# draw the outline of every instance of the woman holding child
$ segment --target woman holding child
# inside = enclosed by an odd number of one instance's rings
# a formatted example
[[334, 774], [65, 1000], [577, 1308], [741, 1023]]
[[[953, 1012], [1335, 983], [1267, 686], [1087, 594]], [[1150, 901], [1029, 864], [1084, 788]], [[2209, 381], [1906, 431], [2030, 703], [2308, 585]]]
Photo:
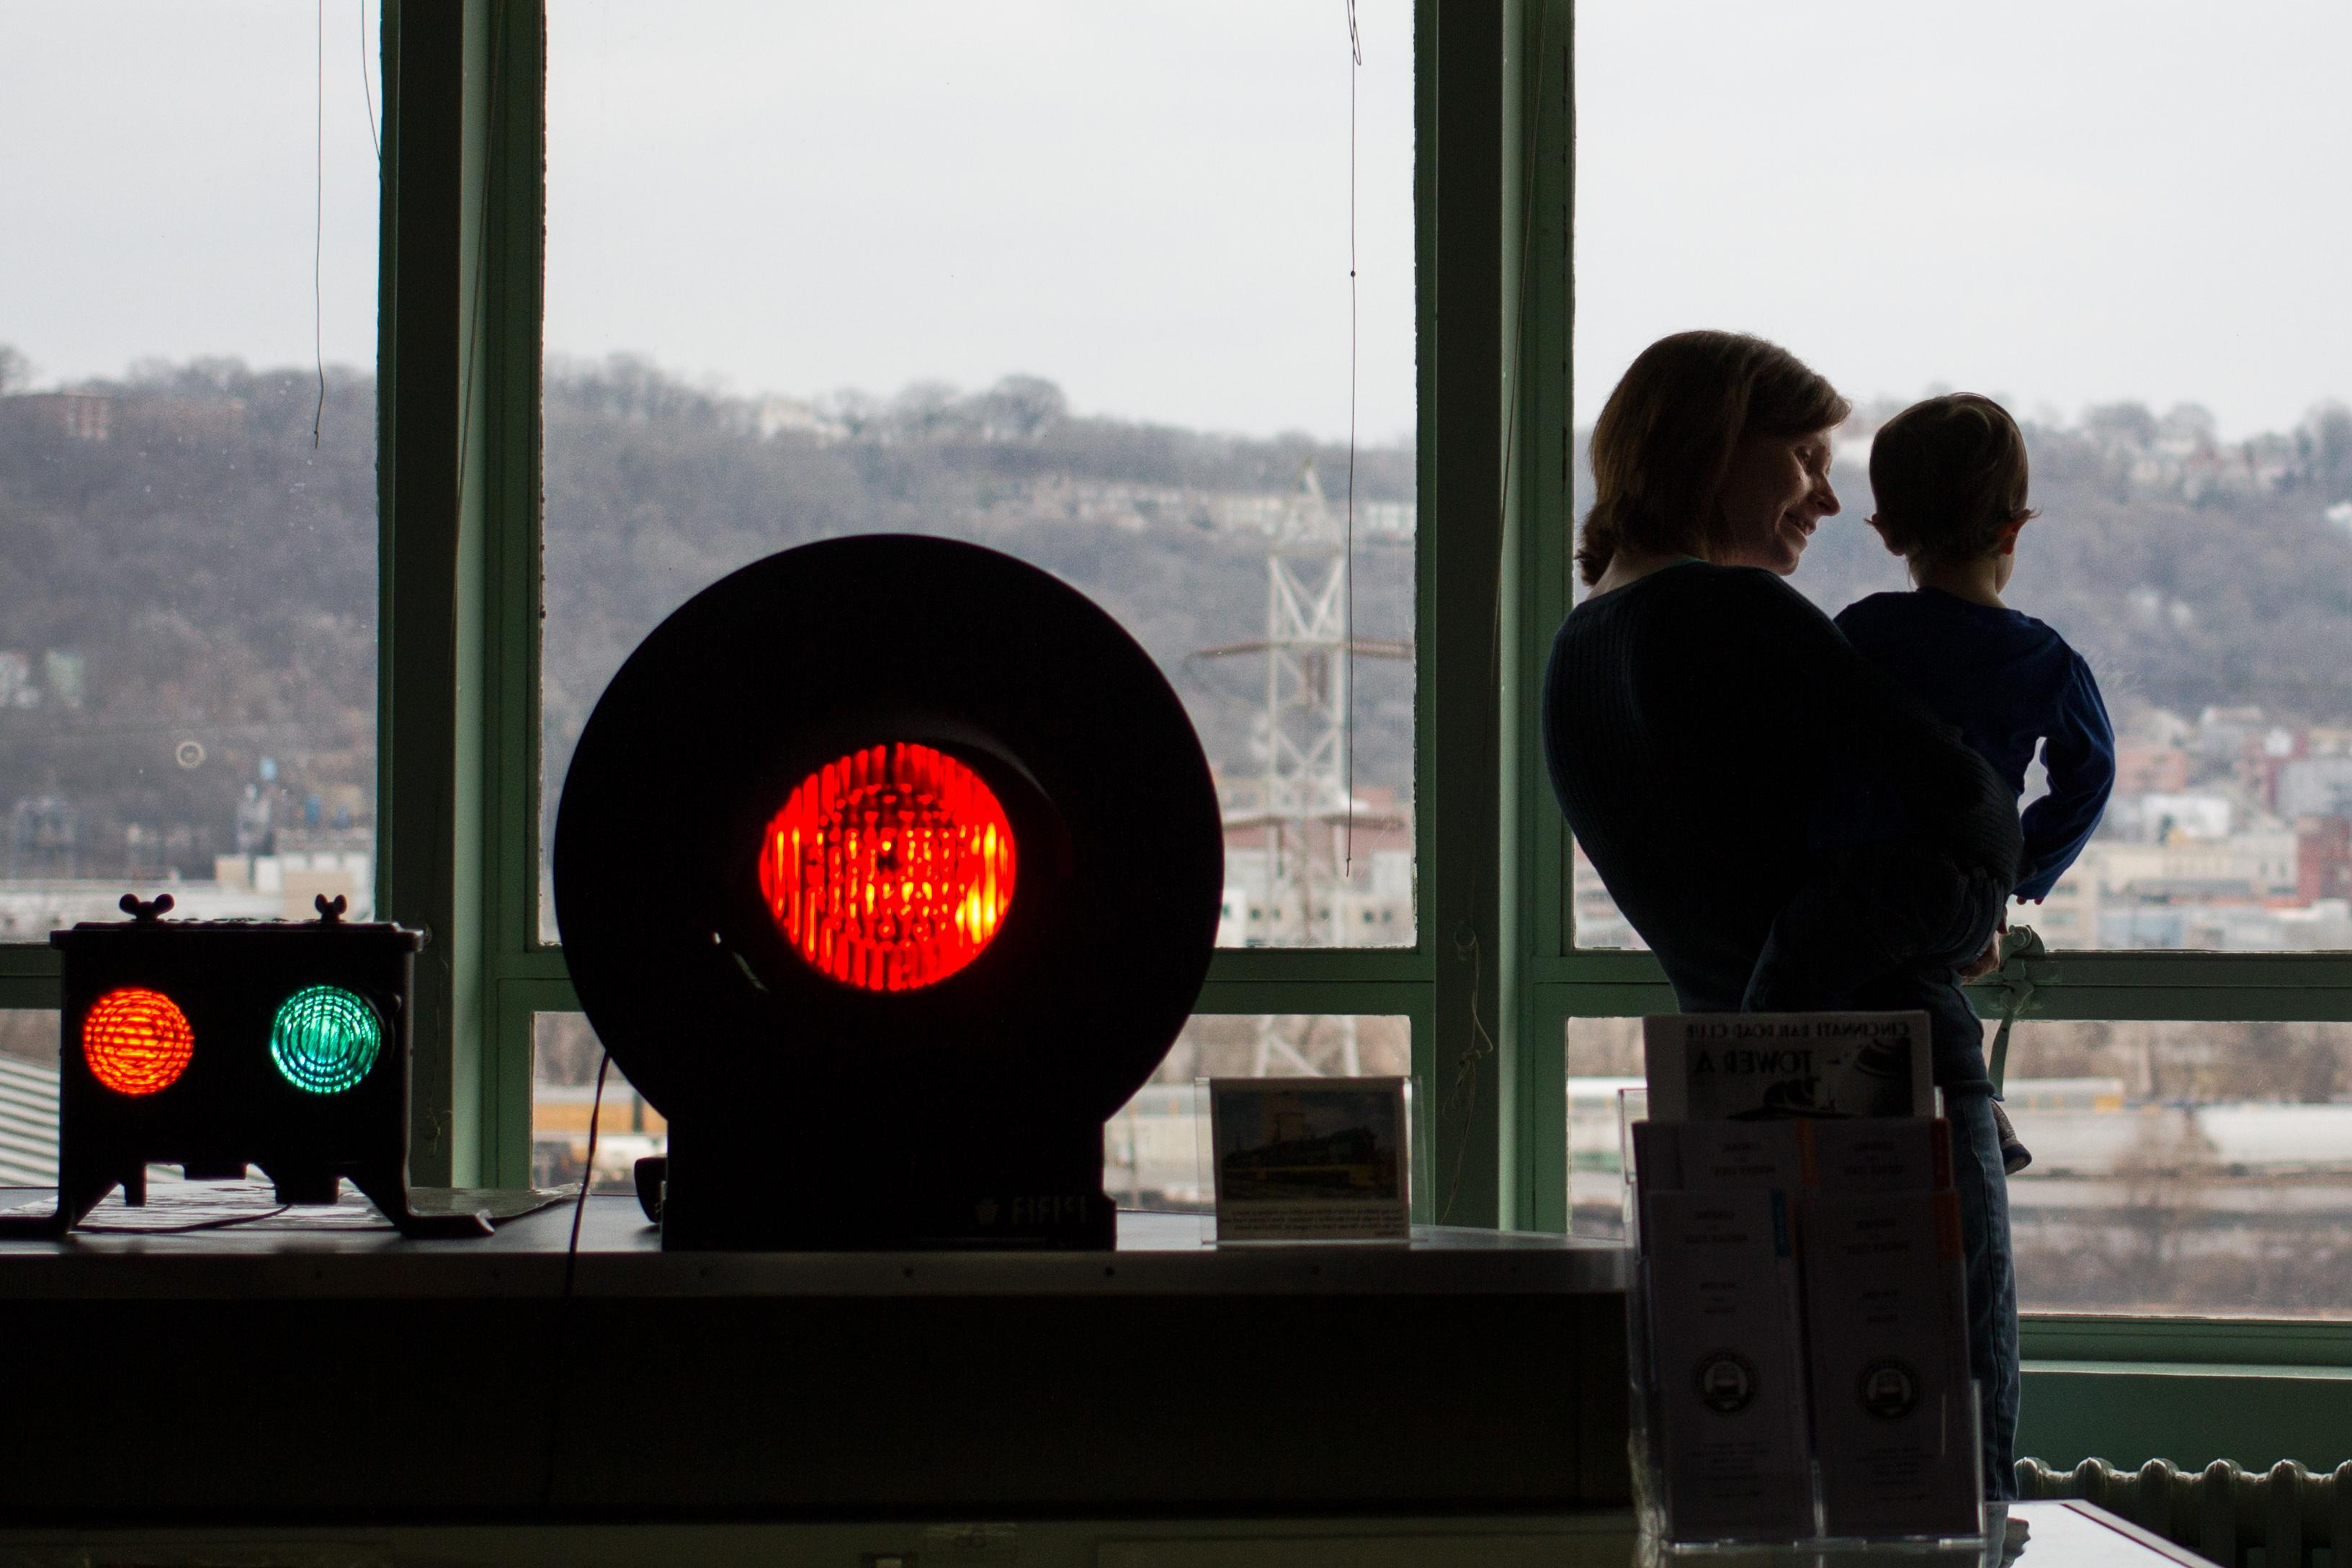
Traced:
[[[1958, 980], [1981, 970], [2011, 891], [2038, 897], [2096, 823], [2113, 750], [2087, 671], [2049, 628], [1999, 605], [2024, 505], [2023, 449], [1996, 405], [1906, 413], [1930, 496], [1895, 519], [1883, 483], [1878, 525], [1890, 548], [1972, 594], [1979, 577], [1994, 578], [1939, 660], [1913, 620], [1872, 601], [1872, 631], [1946, 677], [1983, 665], [2008, 709], [1988, 720], [2008, 747], [1990, 760], [1902, 683], [1786, 583], [1820, 521], [1841, 509], [1829, 480], [1831, 434], [1850, 407], [1829, 383], [1778, 346], [1733, 333], [1689, 332], [1664, 339], [1636, 358], [1596, 421], [1591, 449], [1596, 493], [1576, 557], [1589, 591], [1559, 630], [1543, 693], [1545, 747], [1556, 791], [1571, 829], [1622, 912], [1656, 954], [1685, 1011], [1923, 1008], [1932, 1019], [1934, 1072], [1951, 1123], [1967, 1260], [1972, 1371], [1981, 1385], [1986, 1493], [2009, 1497], [2020, 1383], [2002, 1135], [1976, 1018]], [[2010, 768], [2018, 736], [2047, 741], [2056, 807], [2019, 821], [2022, 763]], [[1948, 511], [1975, 529], [1945, 528]]]

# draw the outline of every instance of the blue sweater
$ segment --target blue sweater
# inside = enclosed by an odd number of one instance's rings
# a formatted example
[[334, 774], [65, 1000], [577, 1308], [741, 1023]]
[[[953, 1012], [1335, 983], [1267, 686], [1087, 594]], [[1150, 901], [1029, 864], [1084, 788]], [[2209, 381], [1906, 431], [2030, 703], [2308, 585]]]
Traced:
[[2028, 867], [2013, 895], [2031, 902], [2046, 896], [2096, 830], [2113, 785], [2116, 768], [2113, 730], [2094, 676], [2084, 660], [2050, 625], [2013, 610], [1979, 604], [1932, 588], [1865, 597], [1840, 612], [1835, 622], [1856, 649], [1958, 730], [2014, 792], [2022, 793], [2028, 767], [2040, 745], [2051, 790], [2025, 810], [2022, 826]]

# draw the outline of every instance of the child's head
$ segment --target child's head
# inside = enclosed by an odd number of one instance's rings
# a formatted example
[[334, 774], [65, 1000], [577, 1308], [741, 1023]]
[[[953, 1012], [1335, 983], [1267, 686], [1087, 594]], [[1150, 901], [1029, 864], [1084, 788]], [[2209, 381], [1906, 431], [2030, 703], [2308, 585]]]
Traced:
[[2036, 514], [2027, 507], [2028, 461], [2021, 432], [2008, 413], [1990, 399], [1967, 392], [1929, 398], [1903, 411], [1877, 431], [1868, 465], [1877, 511], [1870, 519], [1889, 549], [1915, 563], [1956, 563], [2011, 554], [2019, 528]]

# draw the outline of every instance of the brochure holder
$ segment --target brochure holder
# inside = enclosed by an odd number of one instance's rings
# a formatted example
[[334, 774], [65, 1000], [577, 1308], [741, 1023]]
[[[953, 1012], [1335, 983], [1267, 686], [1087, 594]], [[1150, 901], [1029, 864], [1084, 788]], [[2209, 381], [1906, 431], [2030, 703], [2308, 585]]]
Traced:
[[[1977, 1563], [1994, 1568], [2002, 1562], [2002, 1507], [1978, 1502], [1973, 1532], [1832, 1537], [1824, 1527], [1821, 1466], [1808, 1430], [1807, 1464], [1811, 1502], [1811, 1529], [1715, 1535], [1681, 1527], [1672, 1507], [1664, 1462], [1662, 1384], [1654, 1338], [1652, 1257], [1644, 1230], [1634, 1124], [1647, 1119], [1647, 1091], [1627, 1088], [1619, 1092], [1619, 1129], [1625, 1235], [1636, 1256], [1626, 1295], [1629, 1398], [1628, 1446], [1635, 1513], [1643, 1543], [1636, 1561], [1644, 1566], [1698, 1562], [1717, 1568], [1735, 1563], [1790, 1568], [1799, 1564], [1849, 1568], [1874, 1562]], [[1965, 1385], [1965, 1407], [1955, 1414], [1958, 1453], [1951, 1460], [1967, 1466], [1976, 1498], [1983, 1496], [1977, 1385]]]

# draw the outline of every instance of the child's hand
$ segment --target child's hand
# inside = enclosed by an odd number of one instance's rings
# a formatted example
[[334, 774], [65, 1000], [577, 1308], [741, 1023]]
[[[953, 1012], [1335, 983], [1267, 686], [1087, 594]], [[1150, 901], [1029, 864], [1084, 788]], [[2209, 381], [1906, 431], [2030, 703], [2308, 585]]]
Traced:
[[1997, 969], [2000, 964], [2000, 939], [1997, 934], [1979, 956], [1958, 970], [1958, 977], [1963, 981], [1974, 981]]

